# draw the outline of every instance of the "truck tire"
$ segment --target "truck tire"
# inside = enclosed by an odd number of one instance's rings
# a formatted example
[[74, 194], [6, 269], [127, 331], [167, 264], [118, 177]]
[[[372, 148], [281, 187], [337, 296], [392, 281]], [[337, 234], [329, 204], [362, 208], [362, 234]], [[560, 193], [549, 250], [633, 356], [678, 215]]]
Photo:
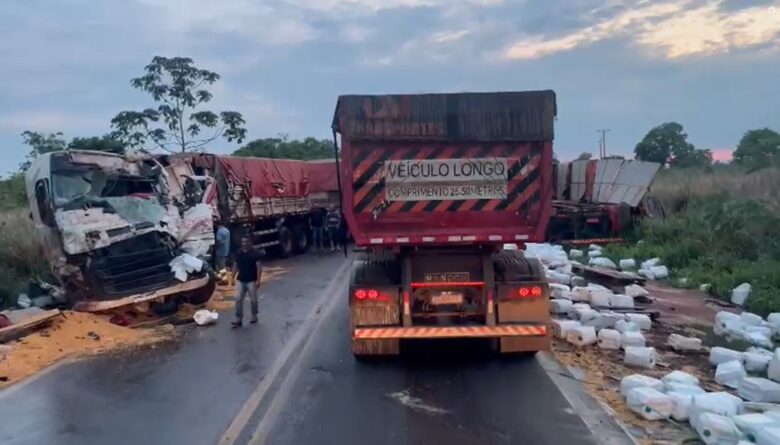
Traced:
[[305, 225], [300, 224], [293, 226], [292, 232], [294, 241], [294, 252], [298, 254], [305, 253], [309, 248], [309, 232]]
[[496, 282], [544, 281], [545, 277], [542, 266], [538, 259], [534, 258], [526, 258], [522, 252], [514, 251], [502, 251], [494, 255], [493, 259]]
[[211, 279], [206, 285], [201, 288], [194, 291], [184, 296], [183, 301], [190, 304], [195, 306], [199, 306], [207, 303], [211, 298], [216, 288], [216, 279]]
[[280, 258], [287, 258], [293, 255], [294, 251], [294, 240], [292, 231], [286, 227], [280, 227], [278, 234], [278, 238], [279, 244], [270, 247], [269, 252], [273, 255]]

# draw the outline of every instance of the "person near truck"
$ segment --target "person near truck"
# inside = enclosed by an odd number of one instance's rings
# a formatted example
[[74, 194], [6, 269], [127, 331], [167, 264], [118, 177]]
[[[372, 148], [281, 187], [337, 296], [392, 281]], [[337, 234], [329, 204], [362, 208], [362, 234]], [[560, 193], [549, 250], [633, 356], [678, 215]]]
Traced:
[[326, 221], [330, 246], [330, 251], [335, 251], [340, 244], [339, 233], [339, 227], [341, 223], [341, 216], [340, 211], [335, 208], [335, 206], [331, 206], [328, 212]]
[[244, 298], [249, 297], [251, 306], [251, 316], [250, 323], [257, 323], [259, 310], [257, 293], [260, 287], [262, 272], [262, 267], [260, 259], [260, 254], [253, 246], [252, 239], [248, 236], [244, 236], [241, 241], [241, 249], [236, 253], [233, 265], [233, 276], [236, 283], [235, 312], [235, 319], [232, 323], [233, 327], [238, 327], [242, 326], [243, 322]]
[[310, 224], [312, 228], [312, 237], [313, 247], [315, 250], [324, 249], [324, 245], [323, 241], [326, 212], [324, 208], [315, 208], [310, 217]]
[[215, 237], [216, 245], [215, 252], [216, 266], [217, 272], [224, 270], [227, 265], [227, 260], [230, 253], [230, 231], [224, 224], [220, 222], [217, 229]]

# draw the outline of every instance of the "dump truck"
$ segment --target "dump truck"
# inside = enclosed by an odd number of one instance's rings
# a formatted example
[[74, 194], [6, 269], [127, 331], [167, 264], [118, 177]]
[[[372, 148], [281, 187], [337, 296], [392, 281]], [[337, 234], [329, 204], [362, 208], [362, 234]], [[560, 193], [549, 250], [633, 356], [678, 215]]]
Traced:
[[105, 311], [128, 305], [177, 303], [183, 301], [201, 305], [209, 299], [217, 281], [205, 262], [214, 242], [212, 209], [203, 202], [184, 203], [172, 189], [168, 173], [160, 163], [148, 155], [133, 153], [123, 156], [106, 152], [69, 150], [40, 155], [26, 171], [26, 188], [30, 211], [43, 251], [52, 273], [62, 285], [68, 303], [79, 311]]
[[335, 140], [340, 136], [340, 167], [343, 212], [360, 254], [353, 261], [348, 293], [351, 314], [352, 350], [356, 358], [399, 353], [401, 341], [425, 339], [486, 338], [503, 353], [528, 353], [550, 349], [549, 292], [540, 261], [525, 257], [521, 249], [504, 249], [506, 243], [521, 248], [528, 242], [543, 241], [552, 209], [553, 177], [553, 125], [557, 111], [554, 91], [520, 92], [401, 95], [352, 95], [339, 97], [332, 124]]
[[[209, 154], [186, 154], [180, 155], [161, 156], [160, 160], [188, 201], [198, 201], [202, 199], [212, 207], [215, 219], [226, 225], [231, 231], [231, 244], [234, 249], [238, 248], [242, 237], [248, 235], [253, 239], [255, 247], [263, 249], [271, 255], [283, 258], [308, 251], [311, 240], [310, 219], [311, 213], [338, 203], [327, 190], [338, 190], [333, 185], [318, 183], [331, 177], [335, 179], [335, 166], [331, 160], [329, 164], [313, 163], [296, 160], [228, 156]], [[316, 178], [318, 185], [314, 185], [310, 177]]]
[[619, 242], [623, 233], [639, 218], [664, 218], [664, 210], [659, 201], [646, 195], [657, 173], [661, 167], [660, 163], [614, 158], [579, 160], [554, 164], [555, 180], [553, 212], [548, 228], [547, 241], [576, 245], [581, 244]]

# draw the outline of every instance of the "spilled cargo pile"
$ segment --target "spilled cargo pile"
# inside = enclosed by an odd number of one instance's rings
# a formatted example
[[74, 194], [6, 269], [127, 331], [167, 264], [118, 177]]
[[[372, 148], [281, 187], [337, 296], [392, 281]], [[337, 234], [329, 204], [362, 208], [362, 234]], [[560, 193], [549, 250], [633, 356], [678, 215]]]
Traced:
[[[708, 338], [706, 326], [690, 326], [664, 319], [667, 314], [652, 306], [653, 294], [644, 287], [634, 284], [607, 287], [584, 279], [572, 271], [582, 270], [580, 261], [587, 259], [589, 266], [652, 279], [667, 278], [670, 271], [656, 259], [643, 262], [635, 273], [636, 262], [632, 259], [605, 261], [598, 246], [590, 246], [587, 252], [572, 250], [567, 253], [560, 245], [530, 244], [525, 254], [542, 260], [550, 285], [550, 309], [554, 317], [552, 329], [556, 338], [553, 351], [558, 359], [577, 375], [595, 397], [610, 407], [635, 436], [676, 444], [697, 437], [706, 444], [736, 444], [741, 440], [751, 443], [780, 445], [780, 348], [773, 351], [773, 340], [780, 335], [780, 314], [772, 314], [766, 319], [748, 312], [736, 313], [721, 311], [703, 322], [711, 326], [715, 339]], [[708, 347], [704, 342], [724, 345]], [[696, 298], [682, 293], [679, 298]], [[689, 422], [690, 429], [684, 427], [682, 422]]]

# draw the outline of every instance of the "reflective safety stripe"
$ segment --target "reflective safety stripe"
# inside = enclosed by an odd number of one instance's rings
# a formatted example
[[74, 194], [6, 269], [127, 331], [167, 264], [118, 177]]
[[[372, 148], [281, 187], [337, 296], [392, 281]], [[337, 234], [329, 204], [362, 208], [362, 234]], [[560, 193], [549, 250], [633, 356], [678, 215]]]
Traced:
[[470, 326], [448, 327], [405, 327], [361, 328], [354, 329], [353, 338], [358, 339], [409, 339], [442, 338], [512, 337], [533, 336], [543, 336], [547, 334], [547, 326], [539, 325], [503, 325], [499, 326]]

